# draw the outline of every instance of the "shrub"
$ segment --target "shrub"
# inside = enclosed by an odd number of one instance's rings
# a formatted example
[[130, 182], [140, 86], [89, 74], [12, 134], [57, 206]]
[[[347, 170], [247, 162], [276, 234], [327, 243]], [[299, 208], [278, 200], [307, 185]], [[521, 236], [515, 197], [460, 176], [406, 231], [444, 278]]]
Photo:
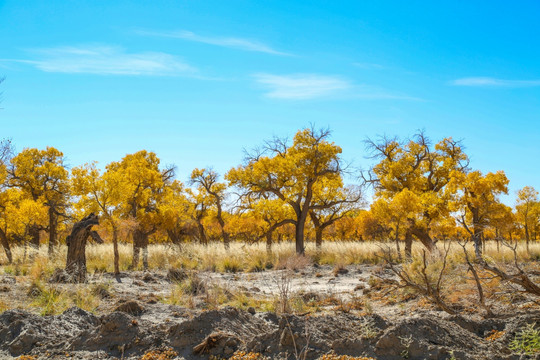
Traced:
[[519, 332], [515, 335], [514, 339], [510, 342], [509, 349], [519, 354], [532, 355], [540, 353], [540, 331], [536, 327], [536, 323], [531, 323], [533, 324], [528, 324]]

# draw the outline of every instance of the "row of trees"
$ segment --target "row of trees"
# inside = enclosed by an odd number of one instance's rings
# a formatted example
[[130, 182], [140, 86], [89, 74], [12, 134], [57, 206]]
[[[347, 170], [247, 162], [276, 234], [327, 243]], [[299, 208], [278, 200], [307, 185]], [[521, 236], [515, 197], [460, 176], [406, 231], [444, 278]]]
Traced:
[[[117, 256], [119, 240], [133, 239], [133, 266], [137, 266], [141, 256], [143, 264], [147, 267], [147, 247], [150, 241], [196, 241], [206, 244], [210, 241], [222, 241], [227, 249], [231, 240], [256, 241], [265, 239], [269, 250], [275, 239], [294, 239], [299, 255], [304, 252], [306, 238], [312, 238], [320, 247], [323, 239], [380, 240], [394, 239], [398, 248], [404, 241], [406, 254], [410, 254], [413, 239], [418, 239], [429, 251], [440, 238], [469, 238], [474, 241], [477, 256], [481, 256], [483, 239], [504, 237], [524, 237], [527, 242], [537, 239], [540, 228], [540, 206], [537, 192], [530, 186], [519, 191], [514, 210], [500, 202], [499, 196], [508, 192], [508, 180], [502, 171], [485, 174], [469, 168], [468, 158], [459, 142], [446, 138], [433, 145], [422, 132], [407, 140], [383, 138], [366, 141], [368, 153], [376, 162], [372, 169], [356, 176], [343, 162], [340, 147], [330, 141], [330, 131], [307, 128], [297, 132], [292, 142], [276, 138], [247, 153], [243, 163], [226, 173], [223, 182], [213, 169], [194, 169], [186, 185], [176, 179], [174, 166], [162, 166], [156, 154], [145, 150], [129, 155], [102, 168], [93, 163], [67, 169], [62, 152], [52, 147], [41, 150], [28, 148], [14, 154], [11, 142], [5, 139], [0, 145], [0, 239], [8, 260], [12, 261], [11, 244], [28, 244], [35, 247], [47, 236], [50, 255], [64, 238], [74, 222], [92, 212], [100, 215], [102, 237], [112, 240]], [[369, 209], [361, 189], [370, 184], [375, 191]], [[358, 185], [345, 185], [344, 176], [361, 179]]]

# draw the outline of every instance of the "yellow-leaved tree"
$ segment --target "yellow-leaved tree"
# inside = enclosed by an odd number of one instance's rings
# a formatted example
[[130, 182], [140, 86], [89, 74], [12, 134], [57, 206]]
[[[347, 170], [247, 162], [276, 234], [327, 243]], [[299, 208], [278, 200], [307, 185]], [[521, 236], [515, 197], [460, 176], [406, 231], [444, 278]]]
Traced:
[[53, 253], [54, 247], [57, 243], [57, 231], [59, 218], [66, 216], [65, 211], [69, 204], [69, 173], [65, 166], [63, 153], [52, 147], [47, 147], [46, 149], [40, 150], [33, 148], [27, 148], [22, 151], [11, 159], [11, 165], [8, 170], [8, 177], [9, 185], [21, 189], [25, 195], [29, 197], [34, 201], [39, 202], [46, 206], [48, 210], [48, 226], [44, 227], [37, 223], [32, 224], [29, 229], [32, 239], [32, 243], [35, 247], [39, 247], [39, 231], [46, 230], [49, 234], [49, 255]]
[[517, 192], [517, 200], [515, 208], [516, 210], [517, 220], [523, 228], [526, 240], [527, 252], [529, 249], [529, 243], [531, 239], [531, 232], [536, 240], [536, 230], [538, 222], [540, 218], [538, 194], [540, 193], [530, 186], [526, 186]]
[[137, 268], [141, 251], [144, 269], [148, 269], [148, 250], [149, 236], [157, 231], [162, 220], [159, 213], [160, 204], [166, 195], [165, 188], [173, 182], [174, 172], [174, 167], [170, 165], [160, 170], [160, 160], [155, 153], [142, 150], [133, 154], [129, 154], [117, 162], [113, 162], [107, 165], [106, 170], [107, 176], [111, 176], [118, 180], [119, 198], [118, 213], [120, 218], [135, 220], [136, 226], [132, 233], [133, 239], [133, 255], [131, 267]]
[[188, 237], [193, 236], [196, 232], [196, 225], [191, 216], [194, 212], [193, 203], [189, 201], [187, 194], [182, 183], [175, 179], [170, 185], [165, 188], [163, 196], [158, 206], [162, 226], [167, 233], [170, 240], [173, 244], [179, 245], [181, 241]]
[[321, 251], [324, 230], [331, 226], [337, 221], [356, 211], [364, 206], [361, 188], [357, 186], [351, 186], [345, 187], [341, 177], [337, 177], [329, 179], [324, 178], [314, 185], [314, 194], [311, 207], [309, 214], [314, 227], [316, 244], [317, 251]]
[[411, 139], [402, 141], [384, 137], [377, 141], [367, 140], [366, 144], [374, 159], [380, 160], [371, 170], [365, 180], [375, 187], [375, 199], [384, 199], [390, 203], [403, 192], [407, 192], [405, 197], [415, 204], [412, 209], [405, 209], [410, 212], [399, 217], [405, 220], [399, 227], [404, 231], [406, 240], [413, 236], [417, 238], [429, 251], [435, 247], [431, 232], [431, 224], [451, 215], [448, 206], [451, 196], [446, 188], [451, 179], [451, 173], [463, 173], [468, 167], [468, 158], [462, 149], [459, 142], [447, 137], [434, 145], [421, 131]]
[[474, 243], [476, 258], [482, 259], [482, 242], [483, 234], [493, 217], [497, 215], [500, 210], [501, 204], [499, 200], [499, 195], [503, 194], [507, 194], [508, 190], [507, 186], [509, 181], [503, 171], [499, 171], [483, 175], [479, 170], [466, 173], [462, 172], [453, 172], [452, 179], [447, 190], [453, 196], [453, 200], [451, 204], [452, 210], [457, 212], [457, 220], [465, 229], [471, 237]]
[[226, 197], [227, 184], [218, 182], [219, 175], [214, 171], [210, 169], [199, 169], [197, 168], [192, 171], [190, 179], [191, 185], [195, 185], [197, 194], [201, 198], [200, 201], [210, 207], [214, 208], [215, 212], [215, 218], [219, 225], [225, 248], [228, 249], [230, 240], [228, 232], [226, 231], [223, 208]]
[[120, 172], [111, 171], [107, 171], [103, 173], [97, 168], [96, 163], [90, 163], [72, 169], [72, 176], [71, 180], [72, 194], [79, 199], [75, 204], [75, 210], [82, 214], [80, 218], [85, 216], [89, 213], [98, 213], [103, 223], [110, 227], [112, 235], [114, 258], [114, 269], [116, 275], [120, 273], [119, 263], [118, 236], [122, 201], [122, 181]]
[[281, 138], [266, 142], [263, 148], [247, 156], [244, 164], [232, 169], [227, 173], [226, 178], [232, 186], [237, 187], [243, 194], [256, 194], [261, 197], [269, 199], [278, 199], [291, 208], [294, 214], [291, 220], [295, 227], [296, 253], [305, 254], [304, 237], [306, 222], [310, 212], [313, 208], [314, 191], [317, 185], [324, 180], [331, 181], [341, 177], [342, 171], [341, 148], [329, 140], [330, 130], [316, 130], [312, 128], [307, 128], [297, 132], [291, 145]]

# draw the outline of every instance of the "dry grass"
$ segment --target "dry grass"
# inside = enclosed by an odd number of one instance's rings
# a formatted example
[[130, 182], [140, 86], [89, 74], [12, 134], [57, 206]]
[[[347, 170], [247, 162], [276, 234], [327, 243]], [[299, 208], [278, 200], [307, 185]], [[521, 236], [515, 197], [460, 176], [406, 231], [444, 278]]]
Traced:
[[[222, 244], [216, 243], [205, 246], [198, 244], [184, 244], [180, 247], [167, 244], [153, 244], [149, 246], [149, 267], [153, 270], [166, 270], [172, 267], [193, 270], [228, 272], [254, 272], [269, 269], [278, 269], [301, 270], [313, 263], [334, 265], [337, 274], [347, 266], [354, 264], [378, 264], [384, 261], [380, 256], [382, 248], [394, 250], [392, 243], [370, 242], [329, 242], [324, 244], [322, 250], [319, 254], [312, 243], [307, 243], [306, 256], [296, 257], [294, 244], [290, 242], [283, 242], [274, 246], [272, 254], [267, 254], [265, 244], [231, 243], [230, 250], [225, 250]], [[53, 257], [47, 256], [47, 246], [42, 246], [38, 251], [24, 258], [24, 249], [20, 247], [13, 247], [14, 263], [8, 265], [4, 253], [0, 251], [0, 273], [17, 276], [29, 276], [32, 280], [43, 279], [51, 275], [54, 269], [65, 267], [66, 246], [60, 246]], [[113, 272], [113, 251], [112, 244], [92, 245], [87, 246], [87, 268], [90, 273]], [[486, 245], [485, 257], [490, 261], [509, 265], [514, 261], [512, 251], [502, 245], [499, 250], [494, 242]], [[519, 244], [517, 252], [520, 260], [525, 263], [540, 261], [540, 243], [532, 243], [528, 254], [524, 244]], [[126, 271], [131, 263], [132, 244], [121, 243], [119, 247], [120, 261], [120, 271]], [[463, 262], [463, 253], [459, 244], [452, 244], [448, 257], [449, 263], [458, 264]], [[420, 259], [423, 248], [419, 243], [413, 245], [413, 258]], [[470, 243], [467, 248], [469, 252], [474, 253]], [[138, 270], [142, 270], [141, 265]]]
[[[271, 255], [267, 254], [265, 244], [247, 244], [234, 242], [226, 251], [221, 243], [215, 243], [205, 246], [198, 244], [184, 244], [180, 247], [168, 244], [153, 244], [149, 246], [149, 268], [165, 270], [171, 267], [209, 271], [230, 272], [251, 272], [274, 268], [294, 268], [299, 269], [312, 263], [335, 265], [341, 267], [353, 264], [377, 264], [382, 262], [380, 255], [381, 247], [389, 247], [393, 249], [393, 244], [377, 242], [329, 242], [324, 244], [321, 252], [317, 253], [314, 244], [307, 242], [305, 258], [296, 258], [294, 245], [291, 241], [275, 244]], [[42, 246], [32, 260], [28, 257], [23, 259], [24, 249], [20, 247], [13, 247], [14, 264], [8, 265], [4, 253], [0, 251], [0, 271], [12, 275], [30, 275], [34, 280], [52, 274], [53, 269], [65, 267], [66, 246], [60, 246], [52, 258], [47, 257], [47, 246]], [[87, 245], [87, 265], [89, 272], [113, 272], [113, 253], [112, 244]], [[503, 246], [498, 250], [496, 244], [491, 242], [486, 245], [485, 257], [499, 263], [513, 263], [513, 255], [511, 250]], [[532, 243], [528, 254], [523, 243], [518, 246], [518, 255], [523, 262], [540, 260], [540, 243]], [[121, 243], [119, 247], [120, 259], [120, 270], [125, 271], [131, 263], [132, 249], [131, 244]], [[462, 262], [463, 256], [462, 249], [456, 244], [452, 244], [448, 259], [454, 262]], [[413, 257], [417, 257], [422, 249], [421, 245], [416, 243], [413, 247]], [[467, 247], [472, 252], [472, 245]]]

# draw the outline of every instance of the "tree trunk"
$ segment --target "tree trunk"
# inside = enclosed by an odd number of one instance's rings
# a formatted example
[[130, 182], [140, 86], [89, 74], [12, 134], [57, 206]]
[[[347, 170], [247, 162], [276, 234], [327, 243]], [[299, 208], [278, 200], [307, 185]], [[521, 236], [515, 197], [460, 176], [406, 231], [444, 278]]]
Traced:
[[136, 269], [138, 265], [139, 261], [139, 256], [141, 248], [143, 251], [143, 266], [145, 270], [148, 269], [148, 251], [147, 247], [148, 243], [148, 235], [141, 230], [137, 228], [133, 233], [133, 254], [132, 263], [130, 267], [132, 269]]
[[474, 244], [475, 250], [475, 255], [477, 259], [481, 259], [482, 257], [481, 236], [481, 234], [476, 228], [473, 233], [472, 239]]
[[113, 225], [113, 242], [114, 262], [114, 271], [117, 276], [120, 272], [119, 267], [119, 259], [118, 240], [118, 231], [115, 225]]
[[400, 248], [399, 239], [399, 222], [398, 225], [396, 227], [395, 239], [396, 249], [398, 257], [399, 262], [400, 261], [402, 260]]
[[304, 221], [299, 220], [296, 225], [295, 232], [296, 253], [299, 255], [304, 255], [305, 251], [304, 244], [304, 233], [305, 223], [305, 219], [304, 217]]
[[411, 230], [411, 234], [418, 238], [430, 253], [435, 248], [434, 243], [429, 234], [427, 231], [421, 228], [413, 227]]
[[53, 207], [49, 207], [49, 234], [48, 255], [52, 256], [54, 252], [54, 248], [57, 244], [57, 215], [56, 215]]
[[409, 230], [406, 232], [405, 241], [405, 255], [407, 259], [411, 259], [412, 257], [412, 245], [413, 239], [411, 234]]
[[2, 230], [4, 229], [0, 229], [0, 240], [5, 251], [7, 259], [8, 259], [8, 263], [11, 264], [13, 261], [12, 253], [10, 247], [7, 237], [6, 233]]
[[86, 263], [85, 250], [88, 237], [92, 235], [91, 226], [98, 225], [99, 221], [97, 216], [92, 213], [90, 215], [84, 218], [75, 224], [69, 236], [67, 237], [66, 241], [68, 248], [66, 264], [65, 270], [68, 275], [71, 282], [81, 283], [86, 281]]
[[37, 224], [33, 224], [29, 226], [28, 232], [31, 240], [30, 241], [30, 245], [37, 250], [38, 248], [39, 250], [40, 242], [40, 229], [38, 225]]
[[317, 252], [320, 252], [322, 249], [322, 242], [323, 238], [322, 237], [324, 228], [319, 227], [315, 229], [316, 242], [316, 246]]
[[526, 250], [528, 254], [530, 253], [529, 250], [529, 245], [530, 237], [529, 230], [526, 222], [525, 224], [525, 229], [526, 245]]
[[270, 256], [272, 255], [272, 239], [273, 231], [268, 231], [266, 234], [266, 247], [267, 255]]
[[197, 226], [199, 234], [199, 239], [201, 244], [206, 245], [208, 245], [208, 242], [205, 230], [203, 225], [202, 222], [198, 221], [197, 222]]

